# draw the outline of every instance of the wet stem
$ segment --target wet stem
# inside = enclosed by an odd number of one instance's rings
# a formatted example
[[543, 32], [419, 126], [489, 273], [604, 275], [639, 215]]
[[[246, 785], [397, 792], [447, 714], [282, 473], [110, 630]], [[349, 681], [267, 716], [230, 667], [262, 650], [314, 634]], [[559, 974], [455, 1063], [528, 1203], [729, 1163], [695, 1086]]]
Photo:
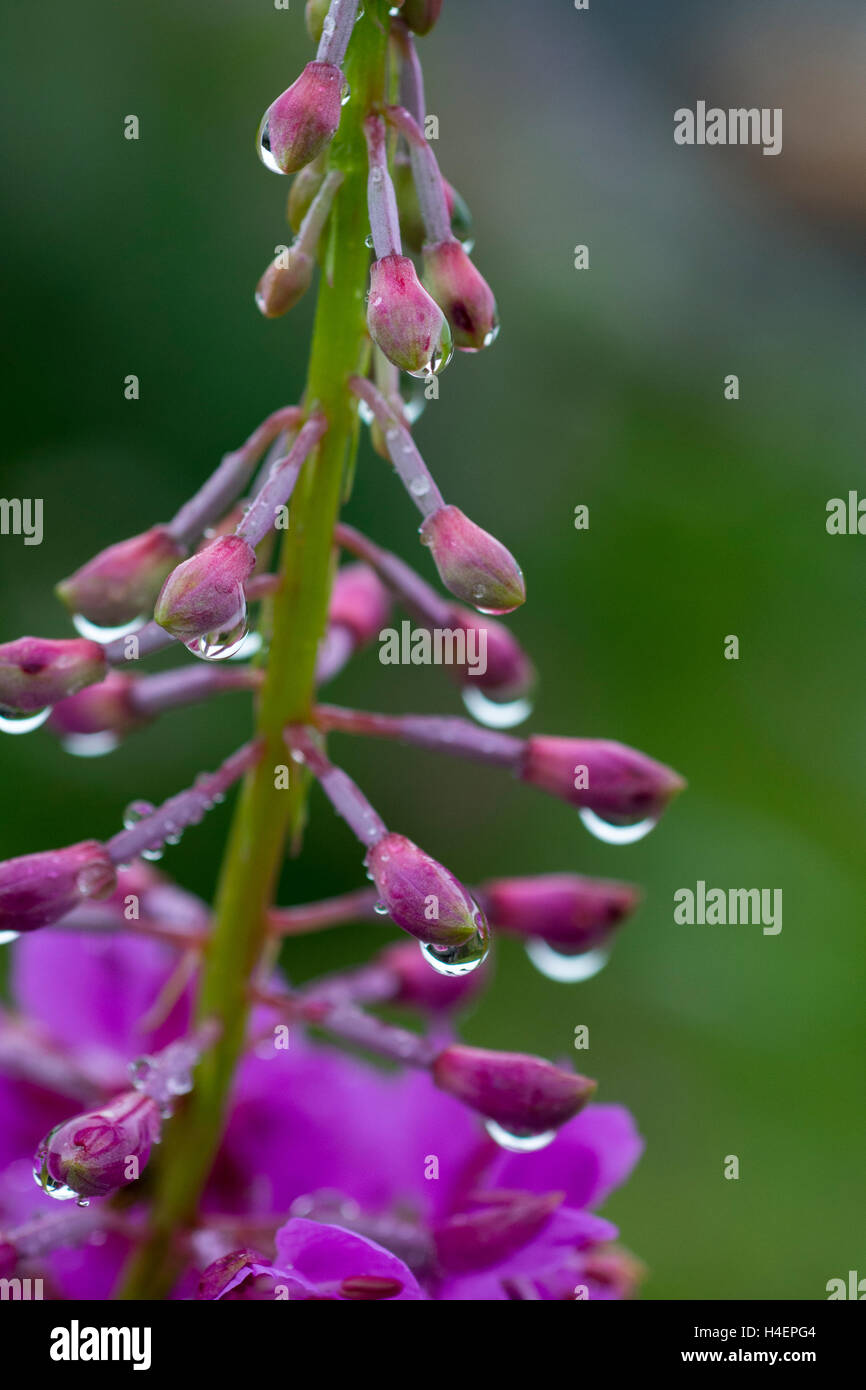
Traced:
[[258, 712], [257, 733], [265, 742], [265, 755], [243, 783], [219, 877], [213, 929], [204, 960], [196, 1010], [198, 1021], [219, 1019], [222, 1035], [196, 1069], [194, 1090], [167, 1129], [164, 1144], [152, 1166], [153, 1198], [149, 1235], [130, 1260], [119, 1296], [128, 1299], [159, 1299], [167, 1295], [179, 1273], [179, 1238], [193, 1221], [223, 1132], [230, 1088], [243, 1047], [248, 1018], [250, 983], [266, 942], [266, 914], [272, 903], [288, 835], [300, 832], [308, 781], [293, 763], [289, 790], [275, 788], [275, 769], [288, 763], [283, 731], [287, 723], [308, 720], [313, 700], [316, 651], [325, 627], [332, 572], [333, 533], [346, 473], [356, 444], [357, 418], [346, 380], [362, 367], [366, 351], [364, 302], [369, 270], [364, 117], [384, 96], [387, 12], [386, 0], [372, 0], [354, 30], [344, 69], [352, 93], [331, 151], [330, 165], [345, 173], [331, 219], [312, 342], [305, 402], [324, 411], [330, 427], [316, 455], [307, 463], [296, 488], [282, 558], [282, 584], [274, 604], [270, 654]]

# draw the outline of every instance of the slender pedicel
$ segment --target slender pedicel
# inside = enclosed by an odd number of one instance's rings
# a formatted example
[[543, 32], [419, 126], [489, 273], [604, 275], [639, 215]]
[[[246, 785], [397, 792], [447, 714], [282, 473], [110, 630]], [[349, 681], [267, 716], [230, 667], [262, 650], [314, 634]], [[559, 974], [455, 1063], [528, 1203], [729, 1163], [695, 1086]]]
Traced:
[[301, 299], [311, 285], [316, 261], [316, 253], [336, 192], [343, 180], [343, 175], [338, 171], [330, 171], [322, 182], [305, 216], [292, 246], [279, 253], [259, 281], [255, 295], [257, 307], [264, 316], [270, 318], [281, 317]]
[[390, 458], [408, 494], [424, 519], [446, 504], [408, 430], [371, 381], [355, 376], [350, 379], [349, 385], [354, 394], [368, 405], [384, 435], [384, 441]]

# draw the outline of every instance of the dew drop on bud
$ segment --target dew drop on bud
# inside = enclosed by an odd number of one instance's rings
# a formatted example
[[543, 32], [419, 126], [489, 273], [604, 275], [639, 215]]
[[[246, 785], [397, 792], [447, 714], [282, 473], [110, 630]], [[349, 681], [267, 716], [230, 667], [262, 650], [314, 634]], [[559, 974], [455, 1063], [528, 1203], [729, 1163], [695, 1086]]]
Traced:
[[597, 839], [608, 844], [621, 845], [634, 843], [642, 839], [652, 831], [658, 823], [658, 817], [654, 816], [629, 824], [622, 825], [609, 822], [587, 807], [580, 807], [579, 812], [580, 818], [586, 829]]
[[196, 639], [187, 645], [189, 650], [196, 656], [204, 660], [212, 661], [223, 660], [233, 657], [238, 653], [247, 636], [246, 614], [244, 613], [238, 623], [228, 631], [212, 632]]
[[458, 977], [467, 975], [479, 967], [487, 957], [490, 945], [490, 930], [478, 913], [477, 919], [480, 923], [475, 933], [464, 943], [451, 947], [442, 947], [424, 942], [419, 943], [423, 955], [436, 972], [449, 977]]
[[112, 732], [107, 730], [91, 733], [74, 733], [66, 735], [61, 741], [61, 747], [68, 753], [74, 756], [89, 758], [103, 756], [117, 749], [120, 745], [121, 740]]
[[611, 952], [604, 949], [595, 949], [576, 954], [571, 954], [559, 951], [542, 938], [531, 938], [525, 944], [527, 956], [538, 971], [548, 979], [562, 983], [576, 983], [591, 979], [600, 972], [609, 961]]
[[533, 711], [532, 702], [525, 698], [502, 702], [491, 700], [477, 685], [469, 684], [463, 688], [462, 696], [465, 707], [476, 721], [488, 728], [505, 729], [514, 727], [526, 721]]
[[122, 820], [124, 828], [129, 830], [156, 810], [153, 804], [144, 800], [134, 800], [124, 809]]
[[19, 933], [12, 931], [2, 931], [0, 934], [0, 946], [6, 945], [18, 939]]
[[75, 613], [72, 617], [73, 626], [82, 638], [102, 644], [123, 638], [136, 632], [146, 623], [147, 619], [145, 615], [140, 615], [125, 623], [113, 626], [101, 626], [91, 622], [83, 614]]
[[341, 106], [346, 106], [351, 97], [351, 89], [347, 81], [344, 80], [341, 90]]
[[51, 715], [52, 707], [48, 706], [34, 713], [23, 714], [13, 710], [0, 708], [0, 731], [14, 735], [23, 734], [34, 731], [43, 725]]
[[283, 176], [284, 172], [280, 167], [272, 153], [270, 145], [269, 125], [266, 118], [262, 121], [258, 134], [257, 147], [260, 160], [268, 170]]
[[374, 904], [374, 912], [380, 916], [388, 916], [388, 908], [383, 902], [379, 901]]
[[47, 1167], [49, 1147], [54, 1134], [63, 1126], [59, 1124], [52, 1129], [39, 1146], [34, 1159], [33, 1177], [36, 1185], [52, 1198], [62, 1201], [79, 1198], [79, 1194], [66, 1184], [50, 1175]]
[[556, 1130], [551, 1130], [539, 1133], [525, 1133], [510, 1131], [491, 1119], [487, 1119], [484, 1124], [488, 1134], [500, 1147], [510, 1152], [521, 1153], [529, 1153], [538, 1151], [548, 1146], [556, 1138]]

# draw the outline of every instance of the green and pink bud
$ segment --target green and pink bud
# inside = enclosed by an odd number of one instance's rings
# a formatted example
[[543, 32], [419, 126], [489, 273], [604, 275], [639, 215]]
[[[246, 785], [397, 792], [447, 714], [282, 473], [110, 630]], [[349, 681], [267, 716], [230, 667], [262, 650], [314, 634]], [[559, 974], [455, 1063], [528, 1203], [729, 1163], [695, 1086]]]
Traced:
[[97, 842], [90, 840], [59, 849], [21, 856], [0, 863], [0, 934], [27, 932], [50, 925], [87, 899], [102, 899], [110, 896], [116, 887], [116, 869], [105, 847]]
[[500, 329], [495, 298], [487, 282], [474, 265], [460, 242], [453, 238], [423, 248], [423, 275], [425, 286], [443, 310], [451, 327], [454, 347], [465, 352], [477, 352], [493, 343]]
[[513, 556], [499, 541], [474, 523], [457, 506], [447, 505], [430, 514], [419, 529], [422, 543], [430, 547], [434, 562], [445, 587], [460, 600], [470, 604], [485, 615], [499, 615], [511, 612], [525, 601], [526, 593], [523, 575]]
[[60, 736], [75, 735], [87, 735], [109, 732], [122, 736], [140, 727], [146, 722], [134, 708], [132, 694], [136, 679], [122, 672], [110, 671], [104, 680], [60, 701], [54, 707], [47, 725], [49, 729]]
[[596, 1082], [558, 1067], [543, 1059], [522, 1054], [498, 1052], [456, 1044], [447, 1048], [436, 1057], [432, 1067], [432, 1077], [439, 1088], [513, 1134], [538, 1134], [557, 1129], [579, 1112], [596, 1092]]
[[107, 670], [105, 651], [99, 643], [84, 639], [67, 639], [57, 640], [32, 637], [23, 637], [0, 646], [0, 709], [19, 714], [33, 713], [44, 709], [88, 686], [103, 680]]
[[684, 788], [685, 782], [675, 771], [637, 750], [613, 741], [545, 736], [533, 736], [525, 743], [518, 774], [523, 780], [575, 805], [590, 810], [609, 823], [624, 825], [647, 819], [658, 819], [674, 796]]
[[260, 280], [255, 295], [257, 307], [264, 316], [270, 318], [280, 317], [293, 307], [303, 296], [311, 285], [315, 268], [317, 250], [334, 198], [344, 176], [333, 170], [323, 181], [305, 215], [294, 244], [281, 250]]
[[178, 640], [188, 644], [207, 634], [232, 632], [244, 621], [246, 610], [244, 585], [254, 569], [256, 561], [255, 549], [245, 540], [235, 535], [220, 537], [179, 565], [168, 577], [158, 598], [154, 613], [156, 622]]
[[351, 634], [354, 648], [364, 647], [376, 637], [389, 620], [391, 605], [389, 591], [372, 569], [366, 564], [358, 563], [344, 566], [337, 571], [328, 610], [329, 624], [333, 627], [342, 627]]
[[187, 552], [165, 526], [158, 525], [141, 534], [108, 547], [56, 586], [56, 593], [71, 613], [80, 615], [97, 626], [109, 628], [126, 624], [149, 615], [165, 578]]
[[161, 1126], [160, 1110], [154, 1101], [136, 1091], [129, 1091], [117, 1096], [99, 1111], [77, 1116], [52, 1130], [36, 1152], [34, 1173], [37, 1181], [50, 1195], [57, 1197], [77, 1197], [85, 1199], [108, 1196], [138, 1179], [148, 1160], [152, 1144], [158, 1140]]
[[316, 60], [308, 63], [294, 84], [277, 98], [266, 111], [260, 126], [258, 140], [260, 157], [269, 169], [286, 174], [296, 172], [313, 161], [332, 140], [340, 121], [344, 79], [340, 68], [333, 63]]
[[382, 902], [396, 924], [423, 942], [439, 947], [461, 946], [485, 927], [483, 915], [469, 893], [447, 869], [403, 835], [388, 832], [369, 849], [366, 863]]
[[411, 259], [400, 254], [387, 254], [372, 264], [367, 310], [367, 323], [371, 337], [390, 361], [409, 374], [421, 376], [442, 371], [452, 356], [452, 340], [450, 328], [441, 308], [422, 286]]
[[401, 10], [401, 17], [412, 31], [419, 35], [423, 36], [429, 33], [437, 22], [441, 12], [443, 0], [405, 0]]
[[606, 943], [615, 929], [634, 911], [640, 899], [639, 889], [625, 883], [584, 877], [574, 874], [551, 874], [489, 881], [479, 891], [479, 898], [489, 919], [496, 929], [526, 938], [542, 938], [559, 951], [581, 953]]

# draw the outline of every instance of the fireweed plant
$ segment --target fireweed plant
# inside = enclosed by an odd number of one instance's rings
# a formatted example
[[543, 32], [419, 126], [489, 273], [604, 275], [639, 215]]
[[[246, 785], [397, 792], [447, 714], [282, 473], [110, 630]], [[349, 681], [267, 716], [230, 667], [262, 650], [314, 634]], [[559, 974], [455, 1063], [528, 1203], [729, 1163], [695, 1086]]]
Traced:
[[[325, 749], [329, 733], [390, 739], [489, 764], [574, 805], [595, 834], [625, 843], [648, 831], [683, 783], [668, 767], [613, 741], [505, 733], [525, 710], [533, 666], [499, 618], [524, 602], [524, 577], [508, 549], [443, 497], [409, 433], [413, 412], [400, 387], [407, 373], [428, 389], [454, 353], [485, 350], [498, 332], [494, 295], [468, 256], [464, 204], [442, 177], [425, 132], [424, 88], [414, 40], [435, 25], [442, 0], [309, 3], [306, 21], [319, 50], [294, 83], [267, 108], [258, 135], [265, 166], [293, 178], [288, 205], [295, 241], [263, 274], [254, 298], [264, 316], [284, 315], [321, 273], [306, 389], [301, 404], [275, 410], [168, 522], [106, 549], [57, 586], [80, 635], [58, 640], [23, 637], [0, 646], [0, 699], [5, 729], [47, 728], [75, 751], [102, 751], [175, 708], [242, 687], [256, 700], [252, 739], [161, 806], [134, 801], [115, 836], [26, 855], [0, 864], [0, 931], [11, 946], [12, 1007], [0, 1015], [0, 1275], [41, 1276], [51, 1297], [348, 1300], [623, 1298], [635, 1290], [640, 1268], [592, 1208], [629, 1174], [643, 1147], [631, 1116], [617, 1105], [592, 1103], [597, 1082], [541, 1058], [462, 1045], [453, 1018], [482, 983], [492, 928], [524, 938], [532, 959], [553, 979], [582, 979], [594, 972], [639, 895], [630, 885], [567, 874], [503, 879], [469, 889], [429, 853], [388, 823]], [[374, 713], [322, 704], [318, 690], [383, 629], [394, 601], [423, 629], [487, 639], [486, 671], [450, 668], [480, 719]], [[396, 556], [338, 520], [351, 478], [361, 422], [406, 488], [447, 598]], [[356, 837], [371, 886], [315, 904], [276, 907], [272, 896], [288, 843], [297, 845], [312, 781]], [[275, 965], [286, 940], [339, 923], [389, 919], [396, 935], [369, 964], [293, 989]], [[240, 788], [213, 909], [171, 883], [151, 864], [237, 782]], [[181, 643], [200, 659], [156, 675], [138, 674], [148, 654]], [[395, 1002], [417, 1013], [418, 1028], [398, 1027], [375, 1009]], [[392, 1066], [354, 1058], [352, 1045]]]

